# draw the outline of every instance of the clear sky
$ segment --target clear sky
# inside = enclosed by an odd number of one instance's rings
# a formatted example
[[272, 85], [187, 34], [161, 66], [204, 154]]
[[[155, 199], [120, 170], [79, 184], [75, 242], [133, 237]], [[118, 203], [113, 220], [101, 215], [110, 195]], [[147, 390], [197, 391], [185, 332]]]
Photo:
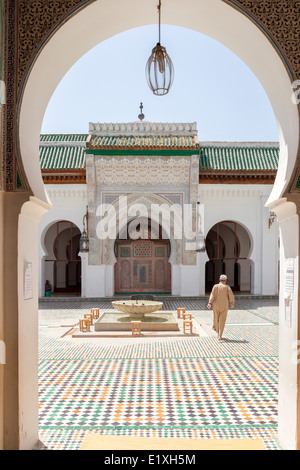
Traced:
[[278, 141], [278, 132], [275, 117], [266, 93], [254, 74], [235, 54], [213, 39], [188, 29], [166, 25], [162, 25], [162, 45], [166, 47], [175, 67], [175, 77], [173, 86], [168, 95], [160, 97], [154, 95], [148, 87], [145, 75], [145, 66], [153, 48], [158, 40], [158, 31], [157, 24], [134, 29], [117, 35], [93, 48], [72, 67], [62, 80], [49, 103], [43, 122], [42, 133], [88, 133], [88, 122], [130, 122], [138, 120], [140, 101], [144, 104], [145, 121], [166, 122], [197, 122], [199, 141]]

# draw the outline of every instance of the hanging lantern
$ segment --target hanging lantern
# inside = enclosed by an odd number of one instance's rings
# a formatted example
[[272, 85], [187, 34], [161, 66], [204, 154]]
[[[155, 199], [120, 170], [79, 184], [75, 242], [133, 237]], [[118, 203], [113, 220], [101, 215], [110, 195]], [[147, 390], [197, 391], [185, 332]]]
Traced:
[[155, 47], [153, 48], [152, 53], [146, 65], [146, 76], [148, 84], [150, 88], [154, 94], [159, 96], [166, 95], [169, 91], [173, 83], [174, 77], [174, 67], [172, 61], [166, 51], [165, 47], [161, 46], [161, 0], [160, 0], [158, 5], [159, 17], [159, 41]]
[[88, 253], [89, 251], [89, 239], [86, 231], [84, 230], [81, 235], [80, 242], [80, 252], [84, 253]]
[[[80, 252], [84, 253], [88, 253], [89, 251], [89, 247], [88, 228], [88, 212], [87, 212], [84, 217], [83, 220], [83, 231], [81, 235], [80, 242]], [[87, 229], [86, 231], [85, 224], [85, 219], [87, 223]]]

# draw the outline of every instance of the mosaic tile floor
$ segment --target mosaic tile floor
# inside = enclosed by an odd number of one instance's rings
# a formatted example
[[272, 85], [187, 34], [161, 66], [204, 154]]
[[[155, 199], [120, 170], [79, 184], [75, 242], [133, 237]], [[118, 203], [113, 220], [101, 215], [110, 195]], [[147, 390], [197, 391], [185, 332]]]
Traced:
[[[219, 342], [211, 328], [211, 313], [204, 310], [207, 301], [168, 301], [168, 309], [183, 306], [192, 311], [195, 319], [207, 332], [207, 337], [150, 338], [94, 338], [75, 339], [64, 335], [73, 324], [95, 303], [69, 302], [66, 308], [61, 308], [62, 302], [51, 302], [40, 309], [40, 366], [39, 370], [40, 396], [40, 439], [48, 449], [74, 450], [79, 448], [87, 432], [91, 431], [101, 434], [119, 434], [158, 437], [181, 437], [197, 439], [215, 439], [251, 437], [262, 439], [266, 449], [279, 449], [276, 438], [277, 430], [278, 333], [278, 307], [275, 299], [244, 299], [237, 302], [237, 309], [229, 313], [223, 342]], [[105, 301], [100, 308], [107, 308]]]

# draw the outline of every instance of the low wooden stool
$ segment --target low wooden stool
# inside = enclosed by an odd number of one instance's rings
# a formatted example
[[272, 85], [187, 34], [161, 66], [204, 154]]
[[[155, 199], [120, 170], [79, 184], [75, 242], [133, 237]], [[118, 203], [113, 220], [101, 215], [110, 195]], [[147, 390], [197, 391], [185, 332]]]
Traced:
[[183, 325], [184, 335], [187, 332], [192, 334], [192, 326], [193, 328], [192, 322], [193, 324], [192, 320], [185, 320], [183, 321]]
[[84, 314], [84, 318], [89, 319], [91, 325], [93, 325], [93, 315], [91, 314]]
[[93, 315], [93, 319], [99, 319], [100, 315], [100, 309], [98, 308], [93, 308], [95, 309], [91, 309], [91, 314]]
[[192, 320], [192, 314], [190, 313], [183, 313], [183, 320]]
[[131, 322], [132, 330], [132, 335], [141, 335], [141, 321], [133, 321]]
[[185, 312], [185, 308], [177, 308], [177, 316], [179, 319], [183, 317], [182, 316]]
[[80, 319], [79, 322], [80, 331], [83, 332], [89, 332], [90, 330], [90, 320], [86, 318], [82, 319]]

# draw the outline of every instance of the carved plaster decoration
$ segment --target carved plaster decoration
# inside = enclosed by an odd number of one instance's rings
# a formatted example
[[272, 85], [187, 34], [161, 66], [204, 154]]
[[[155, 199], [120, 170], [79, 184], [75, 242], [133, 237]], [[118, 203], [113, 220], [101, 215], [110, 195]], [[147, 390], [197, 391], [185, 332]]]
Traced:
[[146, 136], [144, 135], [154, 136], [158, 135], [163, 136], [197, 136], [197, 123], [166, 123], [144, 122], [134, 122], [130, 123], [89, 123], [89, 132], [91, 135], [102, 136], [126, 136], [137, 135]]
[[152, 157], [131, 157], [116, 156], [112, 157], [100, 157], [95, 161], [97, 180], [97, 185], [112, 186], [117, 185], [121, 187], [127, 186], [135, 187], [156, 186], [161, 184], [165, 186], [176, 186], [189, 185], [190, 181], [190, 157]]
[[300, 60], [299, 43], [300, 39], [299, 22], [300, 0], [224, 0], [229, 4], [246, 13], [272, 42], [282, 56], [290, 74], [293, 80], [300, 77]]
[[[89, 224], [90, 247], [89, 260], [89, 265], [98, 265], [102, 264], [109, 265], [113, 265], [116, 261], [114, 253], [114, 249], [115, 239], [109, 239], [101, 240], [97, 237], [96, 230], [96, 218], [93, 216], [93, 224]], [[128, 207], [132, 207], [135, 204], [139, 204], [144, 206], [149, 214], [151, 215], [151, 204], [161, 205], [163, 204], [167, 207], [172, 206], [166, 199], [154, 194], [141, 195], [141, 194], [127, 195]], [[183, 245], [182, 240], [174, 238], [174, 223], [178, 223], [179, 214], [175, 214], [171, 211], [171, 225], [170, 236], [171, 248], [172, 248], [170, 261], [173, 264], [181, 264], [183, 259]], [[116, 234], [132, 219], [128, 216], [121, 226], [118, 218], [117, 217]], [[117, 214], [119, 207], [119, 200], [113, 204]], [[107, 221], [107, 226], [109, 222]]]

